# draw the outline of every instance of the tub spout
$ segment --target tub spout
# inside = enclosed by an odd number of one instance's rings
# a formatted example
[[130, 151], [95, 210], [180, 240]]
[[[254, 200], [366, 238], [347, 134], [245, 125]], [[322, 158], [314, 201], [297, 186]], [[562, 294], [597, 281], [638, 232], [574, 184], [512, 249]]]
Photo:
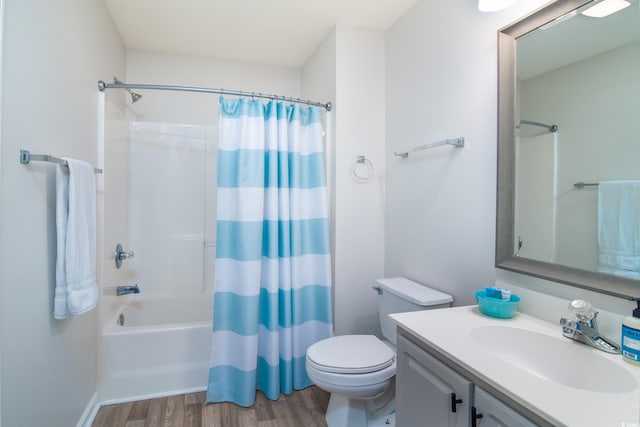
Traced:
[[116, 289], [116, 295], [119, 296], [130, 294], [136, 294], [140, 293], [140, 290], [137, 284], [133, 285], [119, 286]]

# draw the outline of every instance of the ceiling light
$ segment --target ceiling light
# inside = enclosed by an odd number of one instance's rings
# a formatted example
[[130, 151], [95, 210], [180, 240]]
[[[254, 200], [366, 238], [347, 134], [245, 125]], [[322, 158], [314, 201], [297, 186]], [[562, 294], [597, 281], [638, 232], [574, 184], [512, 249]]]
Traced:
[[506, 8], [517, 2], [519, 0], [479, 0], [478, 5], [479, 10], [483, 12], [492, 12], [500, 10]]
[[596, 18], [601, 18], [607, 16], [625, 8], [630, 5], [629, 1], [625, 0], [604, 0], [587, 9], [582, 12], [583, 15]]

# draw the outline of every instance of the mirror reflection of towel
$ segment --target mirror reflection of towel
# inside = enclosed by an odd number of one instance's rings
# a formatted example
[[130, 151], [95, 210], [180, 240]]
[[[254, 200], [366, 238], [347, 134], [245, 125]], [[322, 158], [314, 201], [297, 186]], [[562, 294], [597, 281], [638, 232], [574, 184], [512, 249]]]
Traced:
[[603, 181], [599, 183], [598, 204], [598, 238], [599, 250], [598, 271], [635, 279], [640, 279], [640, 181]]

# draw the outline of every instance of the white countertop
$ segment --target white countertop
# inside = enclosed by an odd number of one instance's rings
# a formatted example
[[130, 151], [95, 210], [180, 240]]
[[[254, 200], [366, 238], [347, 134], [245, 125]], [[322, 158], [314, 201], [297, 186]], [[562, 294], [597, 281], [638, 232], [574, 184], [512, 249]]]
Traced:
[[[477, 306], [460, 307], [392, 314], [391, 318], [401, 327], [423, 343], [449, 358], [452, 362], [471, 372], [491, 386], [555, 425], [607, 427], [625, 427], [640, 426], [640, 386], [631, 392], [607, 393], [581, 389], [548, 380], [501, 360], [489, 346], [479, 345], [472, 332], [476, 327], [498, 325], [523, 329], [551, 336], [561, 340], [573, 341], [563, 337], [560, 325], [548, 323], [518, 312], [512, 319], [496, 319], [481, 314]], [[640, 382], [640, 368], [626, 363], [620, 355], [609, 354], [577, 342], [574, 344], [583, 347], [586, 352], [594, 352], [597, 356], [605, 358], [625, 369]], [[590, 367], [585, 365], [583, 373], [588, 376]], [[581, 360], [574, 360], [578, 365]]]

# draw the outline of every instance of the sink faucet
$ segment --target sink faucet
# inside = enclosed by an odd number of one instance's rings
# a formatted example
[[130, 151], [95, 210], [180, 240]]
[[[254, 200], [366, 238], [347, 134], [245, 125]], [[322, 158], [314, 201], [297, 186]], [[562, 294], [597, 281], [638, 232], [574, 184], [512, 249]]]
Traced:
[[140, 290], [137, 284], [133, 285], [119, 286], [116, 289], [116, 295], [119, 296], [130, 294], [136, 294], [140, 293]]
[[574, 314], [575, 319], [560, 318], [560, 324], [562, 327], [563, 336], [583, 343], [609, 353], [620, 353], [620, 347], [614, 343], [601, 336], [598, 330], [596, 319], [598, 313], [589, 302], [578, 299], [573, 301], [569, 305], [569, 310]]

